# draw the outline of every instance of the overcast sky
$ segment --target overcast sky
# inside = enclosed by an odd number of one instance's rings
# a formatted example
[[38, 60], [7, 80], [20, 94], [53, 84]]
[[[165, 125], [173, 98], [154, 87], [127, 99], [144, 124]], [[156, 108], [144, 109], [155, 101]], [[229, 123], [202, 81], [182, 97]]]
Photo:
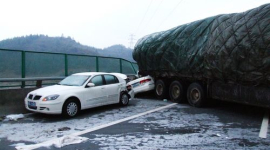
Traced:
[[229, 13], [242, 12], [247, 10], [270, 2], [270, 0], [0, 0], [0, 40], [33, 34], [42, 34], [50, 36], [61, 36], [62, 34], [66, 37], [69, 36], [82, 44], [99, 48], [104, 48], [116, 44], [121, 44], [127, 47], [130, 47], [130, 35], [133, 34], [133, 47], [138, 39], [151, 33], [166, 30], [182, 24], [220, 14], [225, 14]]

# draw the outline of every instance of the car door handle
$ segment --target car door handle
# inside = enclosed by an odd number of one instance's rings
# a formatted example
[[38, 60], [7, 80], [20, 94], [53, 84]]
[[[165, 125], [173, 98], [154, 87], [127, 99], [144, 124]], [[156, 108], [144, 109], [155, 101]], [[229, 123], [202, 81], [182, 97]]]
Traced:
[[106, 89], [104, 87], [100, 89]]

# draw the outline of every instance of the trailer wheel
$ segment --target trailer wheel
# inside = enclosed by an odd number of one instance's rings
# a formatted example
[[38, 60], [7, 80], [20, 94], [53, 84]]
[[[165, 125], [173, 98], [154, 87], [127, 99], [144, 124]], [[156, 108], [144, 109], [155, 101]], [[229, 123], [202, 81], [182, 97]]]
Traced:
[[186, 96], [184, 88], [182, 84], [178, 81], [174, 81], [170, 84], [169, 93], [171, 101], [179, 103], [182, 103], [186, 101]]
[[206, 102], [205, 91], [202, 85], [198, 83], [192, 83], [188, 88], [187, 93], [187, 97], [188, 101], [191, 106], [200, 107], [202, 107], [205, 103]]
[[164, 81], [162, 80], [157, 80], [155, 86], [155, 94], [158, 99], [163, 99], [167, 97], [168, 93], [167, 87]]

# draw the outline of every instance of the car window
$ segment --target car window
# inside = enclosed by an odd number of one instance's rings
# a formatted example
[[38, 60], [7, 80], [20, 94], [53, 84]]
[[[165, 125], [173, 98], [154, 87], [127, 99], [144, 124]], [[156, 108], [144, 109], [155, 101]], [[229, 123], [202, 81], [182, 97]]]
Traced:
[[102, 76], [98, 75], [100, 76], [96, 76], [91, 79], [91, 82], [95, 84], [95, 86], [98, 86], [103, 85], [103, 81]]
[[118, 79], [116, 77], [112, 75], [104, 75], [104, 76], [106, 83], [106, 84], [110, 84], [119, 83]]
[[114, 76], [116, 84], [117, 83], [119, 83], [119, 82], [118, 78]]
[[74, 86], [80, 86], [84, 84], [89, 78], [91, 76], [83, 75], [73, 75], [69, 76], [64, 79], [60, 82], [58, 83], [59, 85]]

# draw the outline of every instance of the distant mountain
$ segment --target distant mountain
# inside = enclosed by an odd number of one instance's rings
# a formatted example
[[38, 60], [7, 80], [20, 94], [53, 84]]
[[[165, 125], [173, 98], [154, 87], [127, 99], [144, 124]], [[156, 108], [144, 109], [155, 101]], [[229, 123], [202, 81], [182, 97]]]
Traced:
[[133, 50], [129, 48], [127, 48], [122, 45], [114, 45], [112, 46], [111, 46], [102, 50], [98, 51], [101, 56], [115, 57], [122, 58], [135, 62], [134, 58], [133, 60], [132, 54]]
[[31, 35], [27, 36], [17, 37], [10, 39], [8, 39], [0, 41], [0, 49], [26, 50], [29, 51], [50, 52], [60, 53], [75, 54], [82, 54], [89, 55], [104, 56], [121, 58], [126, 59], [130, 61], [135, 62], [132, 57], [132, 51], [134, 50], [124, 47], [126, 46], [120, 45], [114, 45], [110, 47], [104, 49], [94, 48], [96, 47], [86, 46], [81, 44], [70, 37], [49, 37], [45, 35]]

